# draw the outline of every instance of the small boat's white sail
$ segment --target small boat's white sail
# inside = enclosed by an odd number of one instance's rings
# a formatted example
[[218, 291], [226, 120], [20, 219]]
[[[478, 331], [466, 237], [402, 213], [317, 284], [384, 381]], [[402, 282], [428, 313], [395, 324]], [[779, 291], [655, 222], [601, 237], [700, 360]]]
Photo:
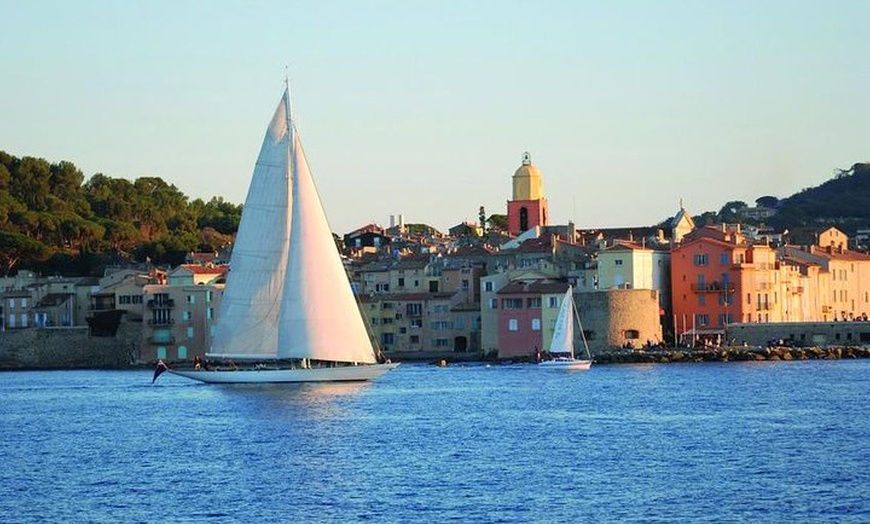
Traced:
[[574, 355], [574, 316], [572, 290], [570, 286], [561, 303], [549, 349], [550, 354], [569, 354], [572, 358]]
[[285, 277], [278, 334], [278, 353], [281, 358], [303, 358], [339, 362], [374, 363], [376, 359], [369, 336], [342, 262], [306, 160], [298, 132], [291, 123], [292, 193], [294, 197], [292, 211], [288, 266]]
[[243, 209], [240, 225], [232, 253], [227, 281], [216, 322], [212, 345], [206, 356], [216, 358], [252, 359], [277, 357], [278, 325], [282, 290], [287, 263], [287, 252], [289, 237], [290, 180], [288, 159], [292, 143], [289, 128], [289, 92], [285, 90], [264, 137]]

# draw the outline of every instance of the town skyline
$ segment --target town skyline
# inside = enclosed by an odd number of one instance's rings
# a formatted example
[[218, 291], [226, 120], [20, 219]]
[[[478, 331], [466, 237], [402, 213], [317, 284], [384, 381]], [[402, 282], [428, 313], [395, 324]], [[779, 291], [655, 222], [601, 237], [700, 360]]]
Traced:
[[271, 1], [256, 5], [179, 3], [125, 4], [97, 1], [80, 6], [9, 2], [4, 10], [9, 27], [0, 38], [8, 79], [0, 87], [0, 106], [7, 125], [0, 127], [1, 147], [14, 155], [70, 160], [88, 176], [98, 173], [130, 179], [157, 175], [195, 199], [221, 195], [232, 203], [243, 203], [262, 133], [260, 120], [280, 96], [286, 65], [302, 134], [333, 231], [346, 231], [396, 215], [444, 230], [463, 220], [476, 221], [478, 207], [501, 214], [510, 195], [508, 181], [527, 150], [544, 177], [553, 223], [575, 222], [579, 227], [616, 227], [655, 223], [672, 214], [681, 199], [692, 210], [710, 210], [732, 199], [750, 202], [762, 195], [782, 197], [826, 180], [834, 170], [867, 160], [862, 125], [870, 116], [865, 92], [868, 65], [856, 40], [870, 11], [866, 2], [767, 2], [762, 5], [722, 2], [691, 6], [675, 3], [602, 5], [592, 2], [553, 2], [531, 7], [491, 2], [429, 5], [383, 2], [296, 6]]

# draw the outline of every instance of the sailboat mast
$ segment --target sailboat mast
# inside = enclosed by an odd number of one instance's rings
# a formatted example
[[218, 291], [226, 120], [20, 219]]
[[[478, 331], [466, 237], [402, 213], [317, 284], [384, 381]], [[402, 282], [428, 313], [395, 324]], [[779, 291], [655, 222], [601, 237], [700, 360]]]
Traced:
[[579, 314], [579, 310], [576, 305], [573, 295], [573, 288], [569, 287], [570, 296], [572, 309], [576, 320], [580, 329], [581, 338], [583, 343], [587, 358], [591, 359], [591, 354], [589, 350], [588, 345], [585, 334]]

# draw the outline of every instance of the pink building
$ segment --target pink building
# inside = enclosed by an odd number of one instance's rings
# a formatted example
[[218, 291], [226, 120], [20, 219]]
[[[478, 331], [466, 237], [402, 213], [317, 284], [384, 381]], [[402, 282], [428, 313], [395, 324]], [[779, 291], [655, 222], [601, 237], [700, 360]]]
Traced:
[[536, 280], [530, 282], [518, 281], [510, 283], [497, 292], [498, 308], [498, 355], [500, 359], [519, 358], [534, 358], [537, 350], [545, 351], [545, 328], [549, 324], [546, 313], [550, 304], [541, 304], [548, 296], [564, 294], [568, 288], [568, 283], [549, 280]]

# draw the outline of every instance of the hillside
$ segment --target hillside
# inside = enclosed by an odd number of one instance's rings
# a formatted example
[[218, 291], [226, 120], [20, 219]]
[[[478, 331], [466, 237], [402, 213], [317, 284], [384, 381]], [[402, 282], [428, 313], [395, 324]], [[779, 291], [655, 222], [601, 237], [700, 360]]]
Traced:
[[718, 212], [709, 211], [693, 217], [698, 225], [741, 222], [756, 225], [764, 224], [778, 231], [807, 227], [817, 227], [836, 226], [852, 237], [858, 229], [870, 228], [870, 163], [856, 163], [849, 169], [839, 170], [833, 178], [816, 187], [807, 188], [789, 197], [781, 199], [770, 196], [762, 196], [756, 199], [755, 206], [769, 209], [774, 215], [762, 219], [754, 218], [746, 211], [750, 206], [740, 201], [726, 202]]

